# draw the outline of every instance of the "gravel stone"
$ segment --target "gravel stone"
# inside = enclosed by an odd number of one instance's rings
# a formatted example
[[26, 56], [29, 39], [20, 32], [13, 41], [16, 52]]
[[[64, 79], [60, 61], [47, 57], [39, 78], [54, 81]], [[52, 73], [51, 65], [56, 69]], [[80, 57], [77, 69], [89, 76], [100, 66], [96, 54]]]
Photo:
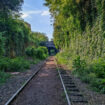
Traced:
[[64, 93], [62, 85], [56, 69], [56, 66], [53, 59], [55, 58], [51, 57], [46, 63], [43, 68], [39, 71], [38, 75], [36, 75], [24, 89], [14, 101], [11, 105], [67, 105], [67, 104], [63, 97], [62, 96]]

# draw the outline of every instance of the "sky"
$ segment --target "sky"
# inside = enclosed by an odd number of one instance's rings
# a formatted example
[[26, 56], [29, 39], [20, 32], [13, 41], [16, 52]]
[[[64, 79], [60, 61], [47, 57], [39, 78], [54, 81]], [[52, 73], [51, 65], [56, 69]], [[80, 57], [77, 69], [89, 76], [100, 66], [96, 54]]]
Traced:
[[45, 33], [48, 37], [50, 39], [51, 39], [53, 35], [52, 36], [53, 32], [53, 26], [50, 24], [52, 24], [51, 21], [51, 17], [49, 11], [49, 9], [42, 4], [46, 1], [42, 0], [24, 0], [24, 3], [22, 9], [22, 15], [23, 13], [22, 17], [24, 20], [30, 24], [31, 24], [32, 31]]

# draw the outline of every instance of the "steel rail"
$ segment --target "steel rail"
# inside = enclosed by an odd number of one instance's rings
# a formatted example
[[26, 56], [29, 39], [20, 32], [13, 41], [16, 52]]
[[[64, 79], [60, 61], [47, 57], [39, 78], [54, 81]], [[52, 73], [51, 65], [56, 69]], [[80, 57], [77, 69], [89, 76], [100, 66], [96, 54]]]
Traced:
[[66, 97], [66, 98], [68, 105], [72, 105], [70, 100], [65, 86], [61, 75], [59, 69], [59, 68], [56, 61], [55, 59], [57, 69], [59, 74], [60, 79], [64, 90]]
[[38, 70], [36, 70], [34, 74], [28, 79], [20, 89], [18, 89], [16, 93], [3, 105], [10, 105], [16, 98], [23, 90], [29, 83], [38, 73], [44, 65], [46, 61], [46, 59], [41, 66], [40, 66]]

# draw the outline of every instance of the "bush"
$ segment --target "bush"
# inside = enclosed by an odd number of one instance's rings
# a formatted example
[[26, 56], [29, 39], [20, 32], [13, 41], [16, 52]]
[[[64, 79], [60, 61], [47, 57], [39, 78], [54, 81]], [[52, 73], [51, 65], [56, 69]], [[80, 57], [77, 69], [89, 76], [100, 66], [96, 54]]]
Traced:
[[2, 70], [6, 72], [7, 70], [8, 72], [11, 71], [15, 72], [18, 71], [22, 71], [29, 68], [30, 64], [30, 63], [23, 58], [19, 57], [11, 59], [6, 57], [1, 57], [0, 60], [0, 70]]
[[95, 60], [89, 65], [88, 66], [90, 67], [86, 68], [86, 64], [85, 61], [80, 59], [80, 57], [78, 57], [74, 60], [73, 65], [73, 66], [75, 70], [74, 69], [74, 74], [76, 74], [77, 73], [80, 78], [83, 82], [89, 83], [92, 88], [96, 91], [98, 92], [105, 93], [105, 62], [104, 58], [100, 58]]
[[48, 55], [48, 51], [46, 47], [39, 47], [37, 50], [37, 56], [36, 57], [40, 59], [45, 59]]
[[25, 51], [26, 55], [28, 56], [32, 56], [31, 48], [29, 46]]
[[73, 63], [73, 67], [75, 71], [79, 73], [80, 75], [84, 73], [85, 72], [86, 64], [85, 60], [81, 60], [79, 55], [76, 59], [74, 59]]
[[92, 86], [94, 90], [98, 92], [105, 93], [105, 79], [101, 79], [97, 78], [93, 81], [91, 81], [90, 85]]
[[39, 48], [43, 50], [46, 55], [48, 55], [48, 51], [47, 47], [40, 46]]
[[8, 71], [10, 68], [10, 62], [11, 62], [10, 58], [4, 57], [0, 57], [0, 70]]
[[8, 73], [3, 72], [5, 71], [0, 71], [0, 84], [3, 83], [5, 83], [10, 76], [12, 76]]
[[30, 65], [30, 63], [22, 58], [20, 57], [16, 57], [18, 58], [11, 59], [10, 66], [11, 64], [10, 71], [24, 71], [25, 69], [29, 69]]
[[27, 56], [28, 56], [32, 57], [37, 55], [37, 51], [35, 47], [33, 45], [32, 47], [28, 47], [25, 51]]
[[93, 65], [92, 68], [96, 74], [98, 78], [105, 78], [105, 59], [101, 58], [100, 58], [97, 60], [93, 61]]
[[26, 49], [26, 55], [32, 57], [39, 59], [45, 59], [48, 55], [48, 51], [46, 47], [40, 47], [36, 48], [34, 47], [30, 47]]

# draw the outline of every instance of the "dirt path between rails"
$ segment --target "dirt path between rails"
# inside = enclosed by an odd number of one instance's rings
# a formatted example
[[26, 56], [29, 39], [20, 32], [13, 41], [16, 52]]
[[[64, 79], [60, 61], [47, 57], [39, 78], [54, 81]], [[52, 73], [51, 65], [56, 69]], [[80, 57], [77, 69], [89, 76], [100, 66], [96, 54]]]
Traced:
[[58, 74], [56, 68], [56, 66], [54, 62], [54, 58], [52, 56], [46, 63], [45, 65], [38, 74], [29, 84], [22, 92], [17, 98], [11, 105], [67, 105], [67, 104], [63, 97], [61, 96], [64, 94], [60, 79], [59, 80]]

